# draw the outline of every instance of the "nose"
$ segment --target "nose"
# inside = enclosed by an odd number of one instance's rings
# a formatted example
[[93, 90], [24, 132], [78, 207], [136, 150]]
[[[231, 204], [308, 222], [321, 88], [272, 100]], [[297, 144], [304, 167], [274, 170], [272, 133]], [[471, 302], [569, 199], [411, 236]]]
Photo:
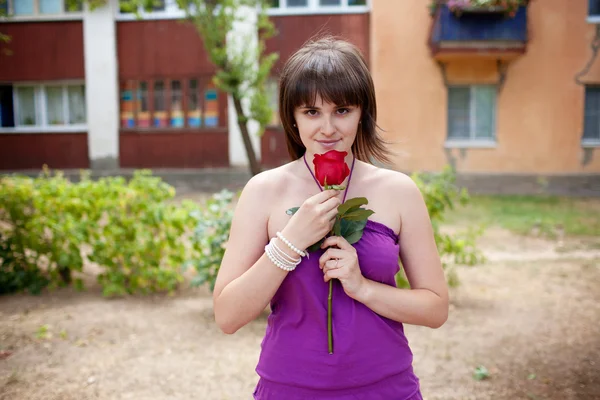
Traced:
[[336, 131], [335, 127], [332, 120], [332, 117], [325, 117], [322, 125], [321, 130], [322, 134], [326, 135], [327, 136], [332, 136]]

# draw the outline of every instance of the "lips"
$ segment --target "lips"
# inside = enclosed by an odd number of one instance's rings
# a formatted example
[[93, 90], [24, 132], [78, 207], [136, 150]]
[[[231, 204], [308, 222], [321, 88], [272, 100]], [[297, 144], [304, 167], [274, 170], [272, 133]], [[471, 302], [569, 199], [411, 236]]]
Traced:
[[324, 147], [327, 148], [331, 148], [335, 146], [336, 144], [340, 142], [340, 140], [335, 140], [331, 141], [316, 141]]

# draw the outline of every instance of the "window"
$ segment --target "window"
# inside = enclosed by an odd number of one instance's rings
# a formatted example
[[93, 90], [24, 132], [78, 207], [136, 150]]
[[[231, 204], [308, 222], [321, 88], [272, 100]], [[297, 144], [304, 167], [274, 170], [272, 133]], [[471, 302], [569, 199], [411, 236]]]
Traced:
[[202, 115], [201, 108], [199, 87], [197, 79], [189, 79], [188, 96], [188, 127], [200, 127], [202, 120]]
[[265, 87], [267, 95], [272, 112], [272, 116], [271, 120], [267, 125], [274, 126], [281, 126], [281, 123], [279, 115], [279, 105], [278, 101], [279, 93], [279, 85], [277, 79], [273, 78], [269, 78], [266, 82]]
[[587, 86], [585, 92], [584, 124], [583, 144], [600, 144], [600, 86]]
[[18, 115], [17, 121], [17, 126], [35, 126], [40, 122], [36, 111], [35, 87], [18, 87], [16, 91], [17, 116]]
[[154, 127], [166, 127], [167, 125], [166, 96], [165, 89], [163, 81], [155, 81], [154, 86]]
[[308, 0], [287, 0], [287, 6], [290, 7], [307, 7], [308, 5]]
[[131, 81], [125, 81], [121, 86], [121, 100], [120, 104], [121, 124], [122, 127], [135, 127], [134, 110], [134, 86], [135, 82]]
[[85, 87], [81, 84], [49, 83], [40, 85], [17, 84], [0, 86], [0, 127], [13, 129], [32, 128], [36, 130], [63, 130], [73, 126], [79, 129], [85, 129], [86, 118], [85, 99]]
[[493, 141], [495, 136], [496, 102], [497, 90], [495, 85], [473, 85], [471, 86], [457, 86], [448, 88], [448, 141], [481, 141], [486, 142]]
[[297, 14], [339, 13], [367, 12], [369, 10], [367, 0], [271, 0], [269, 14], [274, 15]]
[[138, 92], [137, 112], [137, 116], [138, 126], [141, 127], [147, 128], [151, 126], [150, 121], [150, 109], [148, 99], [149, 94], [148, 91], [148, 86], [147, 82], [139, 82]]
[[177, 80], [173, 80], [171, 83], [171, 122], [170, 126], [175, 127], [184, 127], [183, 99], [181, 86], [181, 82]]
[[197, 128], [218, 127], [222, 122], [219, 117], [219, 103], [218, 92], [212, 83], [202, 86], [200, 78], [190, 79], [165, 79], [150, 81], [122, 81], [121, 86], [121, 102], [120, 107], [122, 128], [170, 128], [175, 129], [186, 128]]
[[215, 127], [219, 125], [219, 113], [218, 104], [217, 91], [213, 83], [207, 85], [204, 94], [205, 116], [205, 127]]
[[10, 15], [21, 17], [50, 16], [65, 15], [81, 13], [83, 6], [83, 0], [0, 0], [0, 14], [4, 13]]
[[600, 0], [589, 0], [589, 2], [588, 13], [589, 17], [600, 18]]
[[143, 6], [140, 3], [133, 0], [119, 0], [119, 19], [136, 19], [140, 17], [145, 18], [178, 18], [185, 17], [185, 12], [179, 8], [176, 0], [154, 0], [146, 1]]

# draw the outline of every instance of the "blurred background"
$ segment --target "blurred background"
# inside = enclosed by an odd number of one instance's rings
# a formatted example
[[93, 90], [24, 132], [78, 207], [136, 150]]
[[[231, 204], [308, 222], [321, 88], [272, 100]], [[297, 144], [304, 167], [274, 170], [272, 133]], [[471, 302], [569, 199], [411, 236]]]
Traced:
[[[600, 399], [600, 56], [600, 0], [0, 0], [0, 399], [249, 399], [258, 378], [254, 371], [269, 311], [231, 337], [220, 333], [213, 320], [211, 290], [226, 245], [233, 209], [240, 191], [251, 176], [289, 161], [277, 107], [279, 73], [287, 58], [311, 38], [331, 35], [353, 42], [362, 52], [374, 78], [378, 105], [378, 123], [395, 156], [388, 167], [411, 175], [424, 193], [451, 292], [451, 317], [440, 330], [406, 326], [425, 399]], [[409, 285], [401, 272], [397, 284]]]

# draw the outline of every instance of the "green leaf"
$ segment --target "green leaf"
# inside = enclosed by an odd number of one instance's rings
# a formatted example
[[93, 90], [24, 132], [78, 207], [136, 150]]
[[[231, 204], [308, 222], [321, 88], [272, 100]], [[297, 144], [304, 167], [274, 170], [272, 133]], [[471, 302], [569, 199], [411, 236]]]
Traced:
[[363, 234], [363, 230], [354, 232], [346, 237], [345, 238], [348, 242], [349, 244], [353, 244], [358, 242], [361, 238]]
[[357, 209], [364, 205], [368, 204], [368, 200], [367, 199], [363, 197], [358, 197], [360, 198], [353, 198], [348, 200], [342, 204], [338, 207], [338, 211], [339, 215], [343, 216], [345, 214], [355, 209]]
[[334, 235], [339, 236], [341, 236], [341, 220], [338, 216], [338, 218], [336, 218], [336, 221], [333, 228], [334, 234]]
[[356, 210], [355, 210], [344, 215], [342, 218], [349, 221], [358, 221], [367, 220], [373, 213], [374, 215], [374, 211], [366, 209], [360, 208]]
[[309, 247], [307, 250], [309, 253], [317, 251], [320, 249], [321, 245], [324, 241], [324, 238], [318, 242], [310, 246]]
[[286, 212], [286, 214], [292, 216], [290, 215], [294, 215], [297, 212], [300, 207], [295, 207], [288, 209]]
[[341, 219], [341, 236], [343, 237], [351, 244], [358, 242], [362, 236], [362, 234], [367, 222], [366, 220], [360, 221], [352, 221]]
[[488, 379], [490, 376], [489, 372], [485, 366], [478, 366], [475, 370], [473, 376], [474, 379], [478, 381], [485, 380], [483, 379]]

